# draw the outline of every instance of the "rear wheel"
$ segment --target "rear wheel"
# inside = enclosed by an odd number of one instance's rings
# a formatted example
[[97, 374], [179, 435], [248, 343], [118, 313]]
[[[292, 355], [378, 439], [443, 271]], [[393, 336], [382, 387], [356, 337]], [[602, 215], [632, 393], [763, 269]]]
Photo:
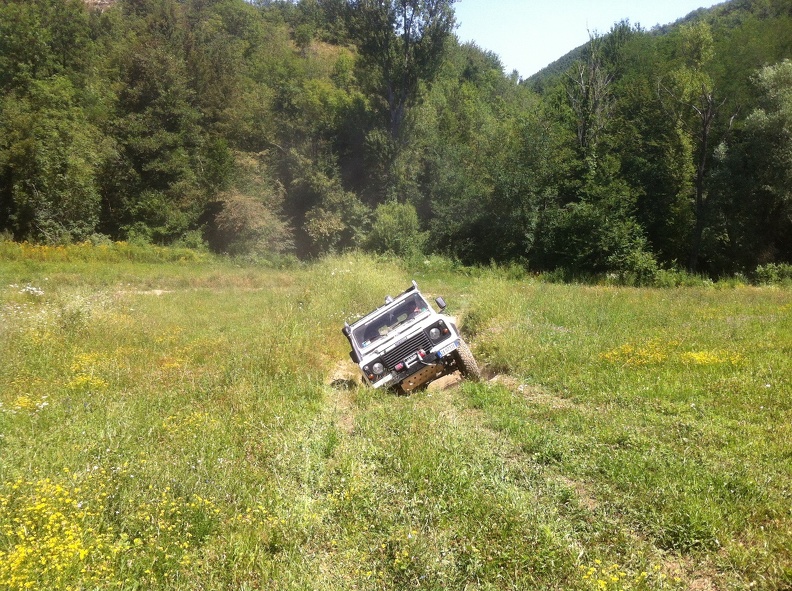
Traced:
[[458, 348], [455, 352], [456, 362], [459, 370], [462, 376], [473, 381], [479, 381], [481, 377], [480, 372], [474, 357], [467, 344], [461, 340]]

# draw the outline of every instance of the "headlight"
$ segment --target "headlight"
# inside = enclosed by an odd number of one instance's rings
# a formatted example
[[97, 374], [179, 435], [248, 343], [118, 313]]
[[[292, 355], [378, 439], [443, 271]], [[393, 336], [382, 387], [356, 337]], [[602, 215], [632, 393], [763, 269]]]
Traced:
[[436, 327], [429, 330], [429, 336], [432, 341], [436, 341], [440, 339], [441, 334], [439, 329]]
[[372, 369], [374, 374], [379, 375], [383, 373], [384, 369], [384, 367], [382, 363], [378, 362], [373, 365]]

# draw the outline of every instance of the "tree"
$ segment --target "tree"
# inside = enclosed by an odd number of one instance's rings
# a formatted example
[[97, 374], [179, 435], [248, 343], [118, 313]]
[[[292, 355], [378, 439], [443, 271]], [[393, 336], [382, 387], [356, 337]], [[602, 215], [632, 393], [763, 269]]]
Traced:
[[89, 17], [84, 4], [81, 0], [7, 0], [0, 5], [0, 90], [23, 87], [29, 81], [57, 75], [67, 76], [76, 87], [85, 77], [94, 57], [92, 41], [89, 36]]
[[225, 188], [223, 176], [227, 174], [229, 157], [226, 144], [211, 137], [201, 125], [201, 117], [187, 64], [184, 46], [188, 31], [183, 6], [174, 0], [136, 0], [122, 6], [131, 12], [123, 23], [123, 38], [118, 41], [114, 58], [119, 90], [115, 114], [108, 126], [115, 140], [115, 157], [109, 162], [103, 177], [103, 229], [107, 234], [138, 238], [168, 244], [201, 227], [200, 220], [216, 192]]
[[693, 205], [694, 224], [688, 266], [692, 272], [698, 269], [703, 237], [709, 213], [708, 193], [706, 183], [713, 147], [713, 126], [727, 101], [718, 96], [714, 83], [707, 71], [714, 57], [714, 45], [710, 27], [705, 23], [681, 26], [679, 33], [678, 57], [679, 65], [666, 82], [661, 81], [659, 88], [661, 95], [668, 99], [669, 108], [682, 128], [688, 135], [693, 146], [695, 169]]
[[282, 199], [275, 186], [270, 198], [261, 198], [235, 190], [223, 195], [220, 210], [215, 218], [216, 233], [211, 245], [219, 251], [234, 254], [261, 256], [289, 251], [293, 246], [290, 230], [267, 201], [273, 201], [272, 196]]
[[778, 212], [788, 222], [792, 223], [792, 61], [787, 59], [782, 62], [762, 69], [755, 77], [756, 84], [762, 91], [761, 105], [749, 117], [746, 122], [746, 131], [752, 143], [766, 155], [755, 171], [759, 179], [758, 185], [771, 194]]
[[676, 261], [687, 261], [690, 253], [689, 243], [694, 228], [690, 199], [693, 188], [694, 171], [690, 141], [680, 130], [675, 118], [669, 116], [667, 106], [657, 98], [657, 79], [667, 67], [666, 61], [657, 49], [657, 40], [653, 35], [638, 33], [631, 37], [624, 48], [621, 62], [625, 65], [623, 74], [615, 79], [612, 91], [616, 98], [611, 116], [616, 123], [611, 151], [619, 155], [621, 163], [621, 176], [636, 194], [635, 219], [645, 231], [649, 246], [659, 261], [668, 266], [674, 265]]
[[562, 165], [560, 157], [555, 159], [555, 174], [558, 181], [558, 201], [543, 214], [545, 231], [543, 264], [582, 273], [609, 271], [629, 272], [636, 261], [653, 260], [649, 253], [644, 230], [636, 218], [639, 189], [628, 182], [624, 173], [624, 163], [631, 147], [626, 147], [624, 141], [625, 128], [629, 128], [629, 121], [619, 118], [620, 98], [616, 93], [626, 68], [625, 46], [635, 33], [627, 23], [619, 23], [606, 38], [594, 34], [585, 48], [582, 57], [567, 70], [551, 104], [570, 136], [568, 164]]
[[294, 180], [295, 192], [302, 193], [302, 199], [311, 205], [304, 213], [302, 228], [308, 238], [306, 246], [302, 254], [324, 254], [362, 246], [369, 224], [370, 209], [364, 205], [354, 193], [344, 190], [338, 177], [337, 170], [330, 165], [324, 169], [313, 165], [304, 158], [295, 153], [295, 159], [302, 162], [302, 175]]
[[294, 246], [293, 232], [283, 215], [283, 205], [285, 194], [283, 187], [275, 178], [265, 153], [257, 154], [237, 152], [234, 165], [235, 173], [230, 188], [217, 194], [216, 200], [210, 203], [205, 237], [210, 247], [217, 251], [230, 254], [260, 257], [291, 251]]
[[584, 58], [572, 65], [566, 73], [565, 87], [568, 103], [575, 118], [578, 146], [586, 159], [596, 155], [599, 136], [607, 124], [613, 100], [610, 89], [612, 78], [603, 61], [601, 37], [594, 35], [586, 46]]
[[357, 42], [362, 64], [375, 67], [370, 82], [376, 93], [385, 102], [388, 118], [388, 128], [393, 139], [400, 139], [406, 109], [416, 102], [421, 83], [430, 84], [442, 63], [444, 45], [454, 26], [453, 0], [348, 0], [346, 13], [351, 34]]
[[89, 35], [89, 17], [84, 4], [78, 0], [8, 0], [0, 5], [0, 215], [0, 230], [10, 230], [17, 238], [47, 241], [81, 239], [95, 231], [99, 216], [98, 170], [107, 156], [107, 142], [94, 121], [103, 113], [103, 98], [97, 88], [94, 44]]
[[88, 121], [83, 110], [75, 104], [74, 90], [68, 78], [60, 76], [44, 81], [32, 81], [26, 95], [9, 94], [0, 103], [0, 207], [7, 216], [4, 229], [11, 230], [16, 238], [52, 242], [84, 239], [96, 230], [100, 212], [100, 198], [97, 188], [99, 168], [107, 155], [105, 142], [99, 130]]
[[367, 248], [380, 253], [391, 253], [401, 257], [408, 257], [422, 253], [426, 240], [426, 234], [420, 231], [419, 219], [415, 208], [410, 204], [401, 204], [397, 202], [387, 202], [378, 206], [375, 210], [372, 226], [365, 242]]
[[715, 171], [714, 191], [723, 235], [727, 242], [722, 256], [723, 264], [749, 271], [759, 264], [792, 261], [792, 61], [785, 61], [762, 68], [753, 78], [760, 95], [759, 104], [746, 119], [743, 127], [730, 142], [719, 145], [716, 151], [718, 165]]

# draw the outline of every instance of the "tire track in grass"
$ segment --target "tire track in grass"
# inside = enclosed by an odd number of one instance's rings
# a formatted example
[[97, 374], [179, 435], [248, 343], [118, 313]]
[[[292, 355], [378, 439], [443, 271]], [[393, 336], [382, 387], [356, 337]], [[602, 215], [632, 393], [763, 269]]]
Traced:
[[[700, 591], [716, 591], [720, 588], [715, 581], [717, 573], [710, 560], [697, 561], [693, 558], [673, 555], [659, 548], [642, 534], [608, 513], [596, 495], [585, 482], [569, 477], [557, 469], [544, 465], [540, 466], [504, 433], [489, 423], [487, 414], [484, 410], [470, 407], [459, 387], [459, 382], [438, 390], [448, 396], [448, 401], [442, 413], [458, 421], [466, 422], [469, 427], [486, 433], [491, 443], [489, 447], [505, 465], [514, 470], [535, 469], [540, 471], [543, 478], [551, 487], [560, 486], [573, 493], [579, 507], [591, 522], [604, 522], [631, 542], [636, 550], [654, 563], [661, 565], [661, 569], [671, 579], [679, 579], [684, 588]], [[554, 410], [572, 409], [579, 406], [570, 400], [522, 383], [516, 377], [506, 374], [490, 375], [485, 386], [501, 386], [525, 400], [527, 404], [538, 405]], [[575, 549], [581, 559], [586, 553], [584, 540], [574, 540]], [[462, 413], [456, 408], [460, 406], [465, 409]], [[488, 375], [485, 367], [481, 374]]]
[[349, 361], [342, 360], [338, 362], [329, 374], [326, 381], [329, 388], [328, 392], [331, 397], [328, 405], [332, 405], [330, 412], [337, 427], [344, 433], [349, 435], [353, 432], [355, 421], [355, 404], [351, 393], [357, 388], [360, 381], [358, 368]]
[[[486, 453], [502, 465], [504, 473], [529, 475], [526, 480], [538, 473], [539, 485], [528, 488], [518, 482], [501, 482], [504, 492], [515, 486], [523, 494], [535, 495], [537, 501], [559, 516], [559, 523], [567, 522], [568, 526], [560, 528], [557, 534], [566, 541], [572, 554], [578, 557], [579, 565], [599, 557], [589, 538], [574, 535], [575, 512], [580, 513], [578, 518], [600, 526], [594, 536], [613, 535], [627, 539], [632, 552], [657, 565], [671, 578], [678, 578], [686, 588], [702, 591], [715, 591], [719, 588], [715, 581], [716, 574], [709, 561], [701, 562], [686, 557], [672, 556], [655, 546], [651, 541], [615, 516], [611, 515], [586, 482], [567, 476], [557, 468], [537, 462], [505, 433], [490, 423], [491, 419], [485, 410], [473, 407], [463, 390], [464, 382], [456, 372], [435, 381], [423, 391], [413, 393], [411, 397], [416, 409], [429, 409], [447, 423], [479, 434], [488, 443]], [[327, 411], [336, 427], [346, 435], [353, 435], [357, 412], [355, 398], [360, 382], [357, 366], [348, 361], [341, 361], [327, 374], [328, 394]], [[555, 410], [570, 410], [580, 406], [570, 400], [522, 383], [517, 377], [506, 374], [493, 375], [484, 367], [481, 372], [487, 378], [482, 386], [504, 388], [528, 404]], [[560, 507], [558, 498], [567, 495], [575, 501], [570, 510]]]

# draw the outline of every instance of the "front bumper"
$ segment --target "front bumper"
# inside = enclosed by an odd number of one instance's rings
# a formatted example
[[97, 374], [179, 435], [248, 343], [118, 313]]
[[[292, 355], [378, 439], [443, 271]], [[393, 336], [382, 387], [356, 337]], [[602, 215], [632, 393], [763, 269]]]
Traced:
[[393, 370], [377, 381], [370, 384], [375, 388], [401, 386], [403, 390], [410, 391], [442, 375], [447, 372], [447, 359], [459, 346], [460, 341], [456, 338], [440, 344], [435, 351], [428, 353], [421, 359], [416, 351], [403, 360], [404, 369], [400, 371]]

